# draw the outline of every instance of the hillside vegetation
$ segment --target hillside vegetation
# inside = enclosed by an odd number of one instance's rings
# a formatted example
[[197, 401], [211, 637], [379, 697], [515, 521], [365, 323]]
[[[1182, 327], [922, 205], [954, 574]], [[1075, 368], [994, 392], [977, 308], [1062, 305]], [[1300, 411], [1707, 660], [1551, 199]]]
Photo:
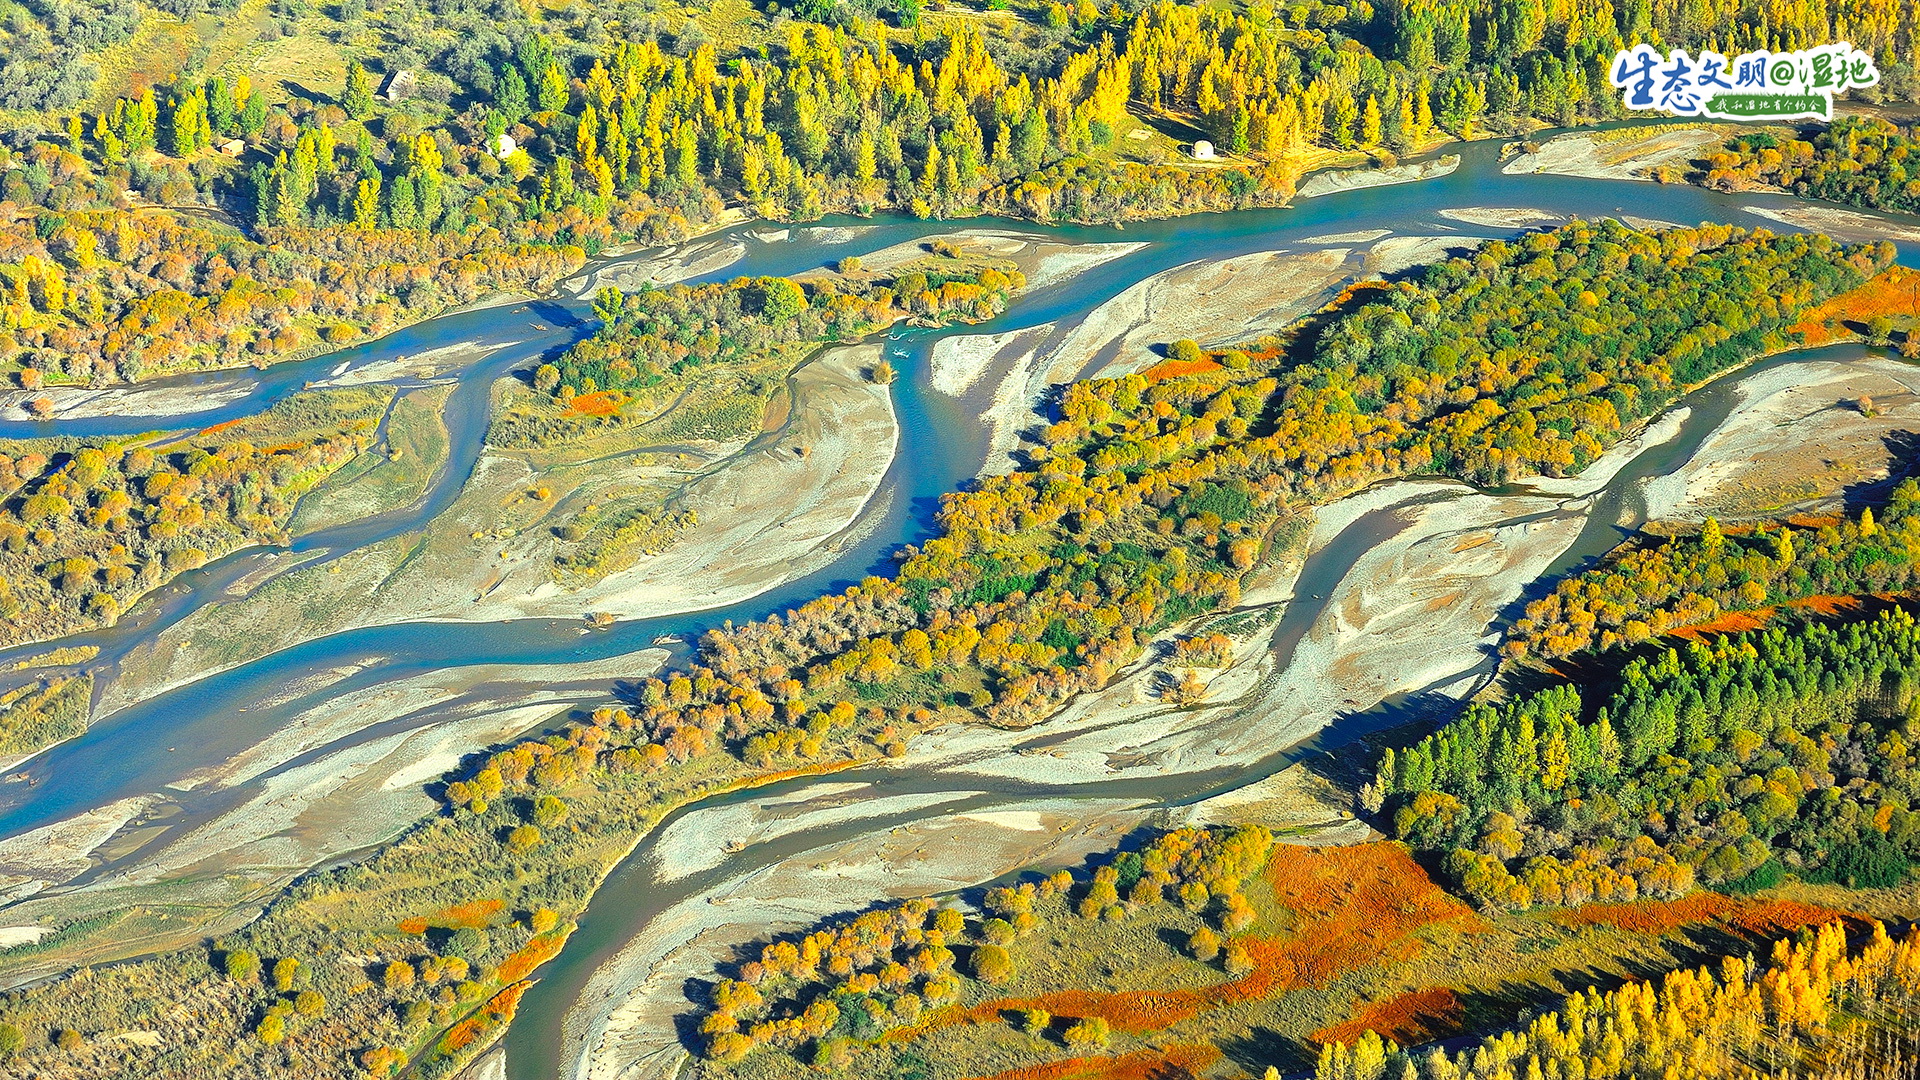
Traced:
[[[1784, 48], [1841, 34], [1880, 59], [1889, 96], [1915, 95], [1913, 6], [1881, 0], [1801, 5], [1540, 3], [1255, 4], [1243, 10], [1181, 4], [1022, 3], [1016, 18], [923, 15], [919, 1], [815, 0], [763, 12], [602, 3], [551, 11], [503, 5], [342, 2], [322, 14], [301, 5], [62, 3], [13, 7], [1, 36], [0, 107], [8, 109], [0, 160], [0, 359], [27, 388], [307, 356], [492, 294], [543, 290], [609, 244], [673, 242], [709, 225], [729, 203], [784, 220], [835, 212], [992, 213], [1046, 220], [1104, 221], [1281, 203], [1304, 166], [1370, 151], [1382, 159], [1481, 132], [1620, 115], [1605, 67], [1626, 41], [1655, 37], [1678, 47]], [[179, 67], [148, 72], [128, 40], [183, 36]], [[1197, 135], [1216, 143], [1225, 161], [1169, 163]], [[103, 54], [116, 56], [116, 74], [93, 82]], [[243, 49], [244, 27], [258, 27], [260, 50]]]

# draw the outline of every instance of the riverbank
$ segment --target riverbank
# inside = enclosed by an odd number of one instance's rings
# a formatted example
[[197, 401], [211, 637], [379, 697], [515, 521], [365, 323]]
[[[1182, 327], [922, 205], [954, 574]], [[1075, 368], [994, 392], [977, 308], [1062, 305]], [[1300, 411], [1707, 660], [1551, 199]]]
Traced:
[[1746, 213], [1807, 231], [1823, 233], [1843, 241], [1892, 240], [1910, 243], [1920, 243], [1920, 228], [1862, 212], [1822, 206], [1798, 206], [1780, 207], [1744, 206]]
[[[129, 653], [101, 703], [102, 713], [299, 643], [352, 628], [422, 619], [482, 621], [517, 618], [578, 618], [593, 612], [629, 619], [700, 610], [757, 596], [830, 562], [879, 493], [900, 436], [888, 390], [867, 374], [880, 358], [879, 345], [830, 347], [791, 376], [797, 406], [778, 430], [742, 444], [682, 447], [678, 452], [644, 447], [539, 464], [537, 454], [487, 451], [457, 501], [422, 530], [348, 552], [276, 578], [248, 594], [204, 606]], [[696, 519], [668, 548], [587, 584], [564, 590], [554, 579], [554, 515], [630, 491], [637, 485], [675, 490], [669, 501]]]
[[[750, 847], [739, 858], [757, 870], [698, 879], [700, 887], [650, 920], [617, 959], [596, 972], [567, 1023], [563, 1078], [657, 1080], [674, 1075], [683, 1056], [673, 1018], [687, 1008], [684, 985], [742, 938], [791, 926], [886, 895], [912, 895], [916, 876], [888, 861], [887, 853], [925, 850], [928, 868], [981, 850], [986, 855], [950, 889], [996, 876], [1001, 852], [1021, 838], [1116, 836], [1148, 820], [1150, 804], [1126, 793], [1228, 787], [1287, 768], [1285, 748], [1322, 733], [1334, 744], [1398, 714], [1370, 714], [1376, 703], [1405, 694], [1465, 695], [1485, 682], [1486, 637], [1498, 614], [1579, 536], [1591, 498], [1637, 455], [1675, 437], [1680, 425], [1670, 418], [1625, 442], [1551, 495], [1494, 497], [1440, 481], [1393, 481], [1321, 508], [1301, 564], [1286, 558], [1250, 588], [1237, 609], [1167, 633], [1103, 690], [1082, 696], [1044, 723], [1019, 732], [961, 725], [925, 733], [889, 768], [894, 802], [868, 801], [842, 777], [809, 793], [818, 799], [714, 810], [705, 830], [680, 823], [645, 842], [657, 882], [693, 876], [733, 856], [689, 842], [690, 836], [739, 836], [753, 844], [774, 821], [789, 836], [810, 822], [830, 841], [768, 859]], [[1204, 674], [1208, 692], [1197, 706], [1173, 706], [1161, 694], [1177, 677], [1168, 646], [1177, 636], [1219, 630], [1234, 639], [1232, 664]], [[1273, 785], [1216, 802], [1198, 814], [1232, 815], [1234, 804], [1280, 800], [1321, 843], [1364, 839], [1327, 796]], [[980, 800], [986, 812], [949, 806], [947, 800]], [[871, 817], [863, 837], [840, 820]], [[1041, 866], [1072, 861], [1070, 844]], [[925, 809], [910, 810], [915, 783]], [[844, 901], [848, 881], [866, 890]], [[1023, 798], [985, 793], [1035, 791]]]
[[1725, 521], [1844, 511], [1846, 499], [1884, 488], [1892, 470], [1908, 466], [1908, 434], [1920, 420], [1920, 368], [1891, 358], [1867, 356], [1850, 363], [1815, 361], [1774, 368], [1740, 382], [1734, 411], [1684, 466], [1648, 485], [1647, 514], [1652, 519], [1701, 520], [1711, 514]]

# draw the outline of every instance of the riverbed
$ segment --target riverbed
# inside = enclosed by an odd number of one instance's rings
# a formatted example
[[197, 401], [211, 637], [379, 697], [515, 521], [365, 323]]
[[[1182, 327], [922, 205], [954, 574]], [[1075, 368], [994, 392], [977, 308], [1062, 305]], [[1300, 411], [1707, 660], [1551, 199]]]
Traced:
[[[162, 688], [122, 677], [122, 663], [231, 590], [375, 549], [441, 516], [475, 479], [495, 384], [591, 331], [593, 316], [578, 295], [453, 314], [340, 353], [265, 370], [167, 379], [158, 388], [217, 403], [191, 418], [198, 427], [257, 412], [312, 381], [385, 381], [407, 389], [454, 379], [445, 408], [447, 459], [411, 504], [300, 537], [287, 551], [243, 551], [183, 577], [140, 602], [116, 627], [53, 644], [97, 644], [101, 695], [118, 706], [82, 736], [15, 768], [0, 785], [0, 836], [65, 836], [64, 857], [14, 874], [41, 883], [0, 919], [19, 926], [57, 911], [63, 890], [150, 887], [190, 868], [231, 867], [269, 896], [274, 883], [344, 849], [299, 843], [303, 824], [246, 812], [302, 797], [308, 825], [326, 818], [328, 769], [353, 767], [384, 800], [352, 823], [355, 844], [375, 844], [424, 810], [425, 769], [606, 696], [709, 626], [775, 613], [887, 567], [893, 552], [928, 535], [938, 497], [988, 468], [1010, 468], [1041, 397], [1058, 381], [1147, 367], [1176, 335], [1218, 343], [1316, 307], [1350, 281], [1576, 215], [1771, 226], [1799, 204], [1784, 197], [1564, 176], [1503, 174], [1492, 143], [1464, 147], [1459, 168], [1393, 187], [1348, 185], [1299, 206], [1116, 227], [1053, 229], [1062, 243], [1127, 245], [1117, 257], [1079, 260], [981, 327], [899, 329], [874, 344], [904, 376], [886, 390], [899, 441], [854, 520], [822, 519], [838, 542], [825, 566], [588, 633], [576, 617], [391, 623], [342, 630]], [[1073, 862], [1157, 813], [1270, 776], [1297, 759], [1468, 693], [1487, 675], [1497, 622], [1544, 580], [1596, 557], [1646, 514], [1648, 484], [1685, 466], [1734, 411], [1741, 374], [1701, 391], [1576, 480], [1492, 493], [1426, 480], [1386, 485], [1324, 510], [1304, 558], [1248, 592], [1236, 664], [1216, 674], [1200, 707], [1170, 709], [1155, 692], [1166, 673], [1151, 653], [1112, 686], [1024, 733], [955, 728], [924, 738], [898, 763], [694, 805], [671, 817], [607, 882], [568, 948], [524, 1001], [505, 1048], [511, 1078], [662, 1075], [679, 1053], [670, 1022], [680, 982], [729, 944], [884, 892], [950, 890], [1029, 865]], [[588, 281], [682, 279], [801, 273], [851, 255], [954, 232], [955, 223], [834, 220], [777, 232], [746, 224], [702, 242], [677, 268], [663, 252], [642, 252], [590, 268]], [[2, 435], [119, 435], [163, 425], [152, 417], [94, 416], [0, 426]], [[1868, 350], [1844, 346], [1767, 365], [1854, 362]], [[720, 824], [751, 839], [738, 852], [699, 847]], [[240, 820], [252, 823], [243, 842], [214, 843]], [[452, 367], [408, 364], [422, 354], [459, 357]], [[566, 666], [561, 688], [542, 694], [543, 673]], [[334, 699], [361, 703], [352, 718], [328, 711]], [[46, 643], [0, 654], [0, 663], [51, 647]]]

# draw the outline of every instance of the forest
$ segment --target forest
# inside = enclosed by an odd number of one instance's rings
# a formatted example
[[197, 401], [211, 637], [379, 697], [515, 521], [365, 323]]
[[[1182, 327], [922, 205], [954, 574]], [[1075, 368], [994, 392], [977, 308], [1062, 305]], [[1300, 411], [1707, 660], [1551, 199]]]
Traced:
[[1880, 117], [1844, 117], [1816, 129], [1806, 139], [1782, 138], [1764, 131], [1731, 138], [1721, 151], [1708, 155], [1701, 164], [1701, 183], [1724, 190], [1740, 190], [1759, 185], [1774, 185], [1799, 195], [1875, 209], [1909, 213], [1920, 212], [1920, 145], [1910, 131]]
[[385, 391], [356, 390], [297, 394], [259, 416], [224, 424], [177, 441], [35, 441], [0, 445], [0, 646], [47, 639], [111, 622], [136, 599], [174, 577], [243, 546], [287, 542], [285, 527], [299, 499], [368, 446], [389, 397]]
[[1865, 887], [1898, 884], [1920, 848], [1920, 819], [1914, 816], [1915, 665], [1920, 642], [1912, 615], [1897, 607], [1870, 619], [1838, 625], [1779, 626], [1696, 641], [1626, 660], [1611, 691], [1586, 693], [1567, 682], [1499, 704], [1477, 703], [1444, 728], [1385, 758], [1363, 799], [1410, 845], [1442, 855], [1450, 877], [1478, 903], [1516, 907], [1683, 895], [1699, 883], [1739, 890], [1777, 885], [1786, 874]]
[[[92, 53], [131, 34], [139, 9], [60, 3], [7, 29], [0, 105], [44, 109], [54, 132], [32, 123], [0, 140], [0, 195], [18, 208], [0, 224], [0, 363], [15, 365], [21, 384], [131, 380], [147, 374], [311, 355], [494, 293], [540, 292], [609, 244], [684, 239], [733, 202], [772, 219], [810, 219], [830, 212], [997, 213], [1048, 221], [1104, 221], [1283, 203], [1308, 164], [1366, 150], [1384, 161], [1454, 137], [1620, 115], [1604, 66], [1626, 39], [1655, 34], [1676, 45], [1789, 48], [1844, 32], [1879, 59], [1888, 96], [1913, 98], [1914, 10], [1894, 0], [1768, 6], [1758, 22], [1740, 5], [1464, 0], [1226, 10], [1189, 4], [1043, 4], [990, 34], [975, 20], [927, 15], [913, 2], [891, 10], [814, 0], [753, 24], [746, 39], [717, 42], [692, 19], [637, 18], [640, 34], [611, 35], [603, 17], [577, 34], [551, 33], [523, 11], [392, 1], [370, 13], [356, 0], [339, 17], [395, 45], [385, 56], [350, 54], [342, 87], [290, 95], [249, 71], [212, 70], [80, 101]], [[1171, 165], [1162, 144], [1122, 140], [1137, 118], [1208, 137], [1229, 156], [1221, 163]], [[1882, 136], [1844, 135], [1880, 155], [1886, 199], [1901, 151]], [[413, 97], [375, 92], [404, 68], [425, 88]]]

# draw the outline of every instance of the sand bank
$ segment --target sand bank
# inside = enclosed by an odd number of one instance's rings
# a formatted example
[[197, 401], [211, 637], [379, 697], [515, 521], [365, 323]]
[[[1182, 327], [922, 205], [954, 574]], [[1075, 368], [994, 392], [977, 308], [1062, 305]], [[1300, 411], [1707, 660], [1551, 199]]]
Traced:
[[662, 249], [650, 249], [643, 255], [618, 257], [590, 267], [584, 272], [562, 283], [558, 289], [572, 296], [585, 297], [610, 286], [632, 291], [646, 285], [669, 284], [721, 271], [745, 257], [746, 245], [741, 241], [724, 235], [686, 242]]
[[[1646, 494], [1648, 518], [1698, 521], [1711, 514], [1728, 520], [1830, 510], [1840, 505], [1846, 489], [1884, 482], [1894, 464], [1890, 443], [1920, 423], [1920, 369], [1889, 358], [1870, 356], [1863, 347], [1860, 359], [1850, 362], [1819, 361], [1781, 366], [1744, 380], [1733, 412], [1684, 466], [1649, 483]], [[1869, 396], [1874, 416], [1862, 414], [1857, 401]]]
[[1837, 239], [1852, 241], [1888, 239], [1907, 242], [1920, 242], [1920, 228], [1868, 214], [1830, 207], [1806, 206], [1773, 207], [1743, 206], [1747, 213], [1808, 231], [1824, 233]]
[[1537, 225], [1563, 222], [1568, 220], [1563, 216], [1532, 208], [1471, 207], [1439, 210], [1439, 215], [1448, 219], [1489, 228], [1519, 229]]
[[1604, 179], [1652, 181], [1651, 172], [1663, 165], [1682, 165], [1724, 142], [1740, 125], [1686, 125], [1639, 127], [1600, 132], [1573, 132], [1554, 137], [1531, 152], [1523, 153], [1502, 167], [1505, 174], [1549, 174]]
[[1311, 175], [1297, 188], [1297, 198], [1309, 199], [1352, 190], [1402, 184], [1441, 177], [1453, 173], [1462, 162], [1458, 155], [1447, 155], [1429, 162], [1404, 164], [1383, 168], [1317, 172]]
[[253, 389], [252, 379], [232, 375], [211, 377], [195, 383], [178, 382], [105, 388], [53, 387], [37, 390], [0, 391], [0, 421], [41, 419], [28, 409], [30, 403], [43, 400], [50, 403], [49, 419], [69, 420], [110, 416], [152, 417], [159, 418], [187, 416], [215, 409], [246, 397]]

